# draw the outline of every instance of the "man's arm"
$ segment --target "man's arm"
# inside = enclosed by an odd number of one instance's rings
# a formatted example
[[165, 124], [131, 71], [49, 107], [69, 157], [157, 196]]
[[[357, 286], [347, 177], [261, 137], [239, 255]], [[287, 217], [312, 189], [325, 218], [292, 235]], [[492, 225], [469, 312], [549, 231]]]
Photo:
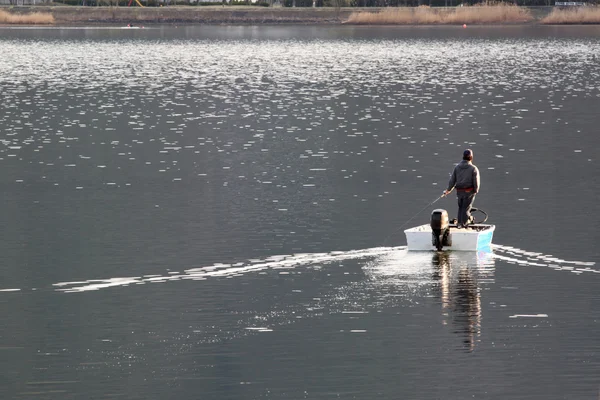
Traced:
[[454, 188], [454, 187], [456, 183], [456, 167], [455, 167], [451, 175], [448, 185], [447, 189], [444, 192], [445, 195], [449, 194]]
[[474, 167], [473, 174], [473, 183], [474, 193], [477, 194], [479, 190], [480, 186], [480, 177], [479, 172], [477, 167]]

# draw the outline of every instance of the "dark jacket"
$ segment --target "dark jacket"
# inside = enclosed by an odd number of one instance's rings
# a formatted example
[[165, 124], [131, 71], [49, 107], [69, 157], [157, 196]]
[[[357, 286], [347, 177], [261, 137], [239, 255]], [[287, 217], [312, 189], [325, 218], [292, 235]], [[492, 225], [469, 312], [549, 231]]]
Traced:
[[480, 180], [478, 168], [470, 162], [463, 159], [459, 164], [456, 165], [449, 181], [447, 190], [450, 191], [454, 188], [458, 189], [472, 189], [474, 194], [478, 193], [480, 186]]

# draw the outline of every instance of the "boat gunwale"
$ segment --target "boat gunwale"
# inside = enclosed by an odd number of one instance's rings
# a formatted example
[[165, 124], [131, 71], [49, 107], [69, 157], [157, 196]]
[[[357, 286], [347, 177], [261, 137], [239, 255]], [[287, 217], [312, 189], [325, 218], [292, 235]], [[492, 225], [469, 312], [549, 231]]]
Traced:
[[[468, 226], [473, 227], [484, 228], [477, 230], [468, 228], [457, 230], [457, 224], [450, 224], [448, 228], [456, 228], [452, 233], [477, 234], [484, 232], [495, 231], [495, 224], [472, 224]], [[425, 227], [431, 228], [429, 224], [423, 224], [418, 226], [410, 228], [404, 230], [405, 233], [431, 233], [431, 230], [413, 230], [415, 229]]]

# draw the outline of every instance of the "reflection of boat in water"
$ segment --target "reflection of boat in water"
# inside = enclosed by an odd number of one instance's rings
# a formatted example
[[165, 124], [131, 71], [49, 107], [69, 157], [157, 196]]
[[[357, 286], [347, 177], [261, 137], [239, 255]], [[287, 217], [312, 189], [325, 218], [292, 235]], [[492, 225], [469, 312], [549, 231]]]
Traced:
[[495, 257], [492, 252], [415, 252], [403, 250], [389, 253], [371, 262], [365, 271], [375, 285], [389, 289], [384, 291], [397, 296], [399, 291], [406, 293], [402, 297], [412, 302], [422, 302], [423, 298], [433, 297], [441, 307], [442, 324], [449, 327], [463, 338], [464, 348], [469, 351], [473, 351], [481, 333], [482, 308], [481, 303], [481, 291], [485, 284], [493, 282]]
[[432, 257], [433, 275], [434, 283], [437, 283], [438, 294], [441, 301], [442, 313], [444, 317], [443, 324], [450, 324], [455, 328], [455, 332], [464, 336], [464, 345], [467, 350], [473, 351], [481, 333], [481, 320], [482, 316], [481, 303], [481, 289], [480, 284], [489, 279], [490, 270], [493, 271], [493, 261], [492, 254], [483, 252], [477, 253], [476, 258], [477, 267], [473, 268], [469, 265], [472, 259], [445, 252], [436, 252]]

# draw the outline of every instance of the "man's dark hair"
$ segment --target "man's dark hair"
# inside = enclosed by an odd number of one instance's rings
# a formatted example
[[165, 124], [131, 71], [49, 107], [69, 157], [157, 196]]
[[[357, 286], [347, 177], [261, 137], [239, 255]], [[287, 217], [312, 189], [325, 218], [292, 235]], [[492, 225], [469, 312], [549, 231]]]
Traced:
[[473, 153], [471, 149], [468, 149], [464, 151], [463, 156], [463, 160], [470, 161], [472, 161], [473, 157]]

